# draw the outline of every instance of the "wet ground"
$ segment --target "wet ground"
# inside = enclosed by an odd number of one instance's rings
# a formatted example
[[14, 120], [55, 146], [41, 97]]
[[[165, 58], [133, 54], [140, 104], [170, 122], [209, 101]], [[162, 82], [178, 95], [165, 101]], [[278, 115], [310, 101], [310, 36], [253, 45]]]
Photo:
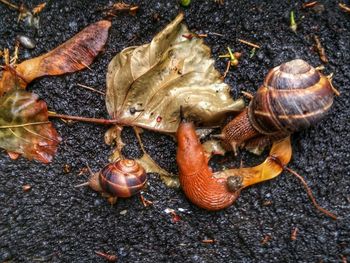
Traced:
[[[242, 90], [253, 92], [258, 88], [269, 68], [294, 58], [302, 58], [315, 66], [322, 64], [314, 46], [313, 34], [319, 36], [329, 60], [324, 69], [325, 74], [334, 73], [334, 84], [342, 94], [335, 99], [333, 108], [324, 121], [316, 126], [293, 136], [293, 159], [289, 165], [305, 177], [320, 204], [338, 215], [339, 219], [335, 221], [323, 215], [314, 208], [298, 180], [286, 172], [274, 180], [245, 189], [236, 203], [224, 211], [214, 213], [201, 210], [188, 202], [181, 191], [166, 188], [156, 174], [150, 174], [148, 186], [144, 196], [153, 202], [153, 206], [144, 208], [138, 197], [120, 201], [114, 208], [89, 188], [77, 189], [73, 186], [86, 180], [87, 175], [77, 176], [87, 162], [96, 171], [106, 163], [111, 148], [104, 144], [103, 137], [107, 127], [81, 123], [68, 124], [54, 119], [55, 126], [63, 138], [53, 162], [49, 165], [23, 159], [12, 162], [2, 150], [0, 155], [0, 262], [104, 262], [94, 251], [109, 251], [117, 255], [120, 262], [343, 262], [350, 259], [350, 179], [349, 117], [350, 41], [350, 16], [339, 9], [336, 1], [321, 1], [325, 10], [302, 9], [301, 4], [288, 1], [227, 1], [221, 6], [211, 1], [193, 1], [189, 8], [183, 9], [174, 1], [135, 1], [141, 8], [136, 16], [121, 15], [115, 18], [105, 50], [88, 70], [64, 76], [43, 78], [32, 83], [28, 88], [47, 102], [49, 109], [59, 113], [103, 118], [107, 117], [103, 96], [78, 87], [77, 83], [92, 86], [101, 91], [105, 90], [105, 76], [108, 62], [123, 48], [148, 42], [181, 10], [185, 12], [186, 22], [191, 29], [199, 33], [219, 33], [225, 36], [209, 35], [205, 40], [211, 48], [219, 70], [224, 73], [226, 61], [218, 59], [218, 55], [226, 52], [226, 46], [243, 53], [239, 67], [230, 71], [225, 81], [232, 86], [232, 95], [237, 98]], [[33, 51], [21, 50], [20, 58], [33, 57], [50, 50], [69, 38], [86, 26], [103, 18], [102, 9], [112, 2], [105, 1], [51, 1], [41, 14], [40, 29], [36, 32], [16, 23], [17, 13], [0, 4], [0, 48], [13, 47], [16, 35], [26, 33], [39, 42]], [[175, 144], [170, 137], [153, 133], [145, 133], [144, 140], [146, 147], [152, 156], [167, 169], [176, 170], [175, 157]], [[128, 144], [124, 151], [133, 158], [139, 154], [135, 140], [129, 128], [123, 133]], [[238, 42], [237, 37], [262, 45], [250, 59], [250, 47]], [[298, 24], [297, 35], [289, 29], [289, 16], [291, 9], [295, 11]], [[256, 164], [262, 159], [243, 152], [241, 156], [245, 165]], [[174, 209], [181, 219], [175, 223], [166, 208]], [[26, 184], [33, 186], [30, 191], [24, 193], [21, 187]], [[296, 239], [292, 241], [291, 232], [298, 228]], [[33, 7], [42, 1], [32, 1], [29, 5]], [[212, 243], [206, 243], [202, 240], [216, 240]]]

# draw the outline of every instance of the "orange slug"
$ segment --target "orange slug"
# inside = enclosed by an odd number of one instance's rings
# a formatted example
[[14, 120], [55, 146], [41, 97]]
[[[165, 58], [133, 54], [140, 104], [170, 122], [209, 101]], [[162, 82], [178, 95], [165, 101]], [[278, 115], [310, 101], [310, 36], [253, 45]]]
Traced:
[[238, 197], [242, 189], [250, 185], [274, 178], [280, 174], [283, 170], [283, 166], [290, 161], [292, 152], [289, 137], [275, 143], [271, 149], [270, 154], [263, 163], [254, 167], [233, 169], [213, 173], [208, 164], [209, 156], [204, 150], [196, 134], [194, 124], [189, 122], [181, 122], [177, 131], [178, 148], [177, 153], [177, 161], [179, 169], [179, 178], [181, 186], [187, 198], [196, 205], [204, 209], [214, 211], [223, 209], [229, 207]]

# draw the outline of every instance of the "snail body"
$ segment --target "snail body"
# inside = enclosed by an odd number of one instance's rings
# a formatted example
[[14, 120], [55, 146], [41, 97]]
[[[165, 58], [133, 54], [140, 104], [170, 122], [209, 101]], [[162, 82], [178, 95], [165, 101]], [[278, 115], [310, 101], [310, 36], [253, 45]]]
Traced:
[[187, 122], [181, 122], [177, 131], [178, 148], [176, 157], [179, 168], [179, 176], [180, 184], [185, 194], [190, 201], [196, 205], [202, 208], [213, 211], [223, 209], [231, 205], [236, 200], [239, 195], [239, 191], [231, 192], [229, 190], [225, 179], [217, 178], [219, 179], [214, 178], [211, 169], [208, 165], [208, 159], [198, 138], [197, 137], [193, 123]]
[[273, 140], [284, 138], [295, 132], [299, 131], [315, 124], [325, 117], [333, 102], [334, 92], [330, 79], [322, 74], [306, 62], [300, 59], [296, 59], [285, 63], [272, 69], [266, 77], [263, 84], [259, 89], [247, 108], [224, 127], [221, 136], [225, 143], [230, 145], [235, 149], [251, 138], [261, 135], [267, 136]]
[[113, 204], [116, 203], [118, 197], [125, 198], [130, 197], [136, 194], [142, 190], [145, 185], [147, 180], [147, 176], [144, 168], [135, 161], [127, 159], [120, 159], [115, 162], [107, 164], [100, 172], [96, 173], [92, 173], [90, 177], [88, 182], [79, 186], [85, 185], [89, 185], [92, 189], [98, 192], [101, 192], [103, 196], [107, 197], [108, 201]]

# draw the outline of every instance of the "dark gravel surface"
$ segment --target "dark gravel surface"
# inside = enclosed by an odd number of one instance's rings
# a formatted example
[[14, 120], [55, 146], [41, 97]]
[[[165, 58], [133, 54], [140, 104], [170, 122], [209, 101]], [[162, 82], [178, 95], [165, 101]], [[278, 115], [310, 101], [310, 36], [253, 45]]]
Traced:
[[[49, 165], [23, 159], [11, 161], [3, 150], [0, 155], [0, 262], [105, 262], [93, 251], [109, 251], [118, 255], [118, 262], [343, 262], [350, 259], [350, 228], [349, 224], [350, 198], [349, 100], [350, 58], [350, 16], [339, 9], [336, 1], [318, 1], [324, 5], [324, 11], [320, 14], [311, 9], [303, 10], [300, 2], [286, 1], [226, 1], [222, 7], [211, 1], [194, 1], [189, 8], [183, 9], [174, 1], [134, 1], [142, 7], [136, 16], [121, 15], [115, 18], [105, 50], [88, 70], [64, 76], [43, 78], [32, 83], [28, 88], [45, 100], [51, 110], [66, 114], [105, 118], [107, 114], [102, 96], [80, 88], [75, 84], [80, 83], [104, 91], [107, 63], [126, 46], [148, 43], [180, 10], [184, 10], [188, 27], [200, 33], [218, 32], [225, 37], [210, 35], [205, 40], [212, 49], [214, 57], [226, 52], [227, 45], [243, 54], [239, 68], [231, 70], [226, 79], [231, 86], [233, 97], [239, 96], [241, 90], [256, 91], [270, 68], [293, 58], [303, 58], [313, 65], [322, 65], [314, 48], [313, 33], [319, 36], [330, 61], [325, 67], [325, 74], [334, 73], [334, 84], [341, 92], [327, 118], [317, 126], [293, 135], [293, 159], [289, 166], [304, 175], [320, 204], [340, 216], [335, 222], [314, 209], [298, 180], [286, 173], [273, 180], [244, 190], [236, 203], [224, 211], [214, 213], [201, 210], [188, 202], [181, 191], [166, 188], [155, 174], [150, 174], [145, 197], [153, 202], [153, 206], [144, 208], [138, 197], [120, 201], [113, 208], [98, 194], [87, 188], [77, 190], [73, 186], [86, 180], [87, 175], [77, 176], [87, 161], [94, 170], [101, 169], [112, 150], [104, 144], [103, 138], [106, 127], [82, 123], [68, 124], [54, 119], [55, 126], [63, 138], [53, 162]], [[112, 1], [51, 1], [41, 14], [40, 29], [36, 32], [16, 23], [17, 13], [0, 4], [0, 48], [13, 48], [16, 35], [23, 33], [34, 37], [38, 44], [33, 51], [21, 50], [20, 58], [33, 57], [48, 51], [60, 44], [91, 23], [103, 18], [101, 10]], [[143, 136], [147, 149], [166, 168], [176, 171], [175, 154], [175, 143], [167, 136], [148, 132]], [[128, 145], [124, 151], [132, 157], [138, 156], [139, 151], [131, 130], [127, 129], [124, 134]], [[237, 37], [249, 40], [262, 45], [253, 58], [249, 57], [250, 48], [236, 41]], [[297, 35], [289, 29], [289, 14], [293, 9], [299, 23]], [[245, 165], [255, 165], [262, 159], [243, 152], [241, 156]], [[174, 223], [165, 208], [173, 208], [182, 219]], [[227, 62], [217, 59], [217, 67], [222, 73]], [[299, 229], [296, 240], [290, 240], [293, 228]], [[30, 184], [32, 188], [28, 193], [22, 190], [23, 184]], [[215, 243], [205, 244], [203, 239], [215, 239]], [[32, 1], [28, 5], [32, 7], [43, 1]], [[63, 172], [66, 164], [72, 169], [67, 173]], [[159, 16], [159, 21], [154, 19], [155, 14]]]

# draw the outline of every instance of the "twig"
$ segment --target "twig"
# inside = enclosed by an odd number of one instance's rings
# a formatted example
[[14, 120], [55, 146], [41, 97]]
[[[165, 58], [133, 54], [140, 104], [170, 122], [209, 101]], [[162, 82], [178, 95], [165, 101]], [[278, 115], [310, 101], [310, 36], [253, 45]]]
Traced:
[[254, 97], [250, 92], [242, 91], [241, 92], [242, 94], [250, 100], [252, 100]]
[[205, 38], [209, 35], [207, 34], [196, 34], [196, 37], [201, 38]]
[[20, 43], [17, 41], [16, 40], [15, 49], [13, 55], [13, 56], [10, 60], [10, 64], [11, 66], [15, 66], [17, 63], [18, 58], [19, 48]]
[[103, 95], [105, 95], [105, 93], [101, 91], [95, 89], [91, 87], [78, 83], [76, 85], [89, 90], [100, 94]]
[[103, 258], [109, 262], [116, 262], [118, 258], [116, 255], [110, 254], [105, 253], [100, 251], [95, 251], [95, 253], [99, 256]]
[[297, 239], [298, 228], [296, 227], [292, 230], [291, 235], [291, 240], [294, 241]]
[[339, 3], [339, 7], [344, 11], [350, 13], [350, 7], [343, 3]]
[[219, 33], [213, 32], [209, 32], [206, 34], [213, 35], [224, 37], [224, 35]]
[[310, 2], [304, 3], [302, 4], [302, 8], [306, 9], [304, 8], [309, 8], [314, 6], [318, 4], [318, 2], [317, 1], [314, 1]]
[[216, 240], [214, 239], [205, 239], [201, 240], [202, 243], [207, 244], [211, 244], [216, 242]]
[[329, 211], [321, 207], [316, 201], [313, 195], [311, 190], [308, 186], [306, 182], [302, 176], [297, 173], [293, 170], [286, 166], [283, 166], [284, 169], [292, 174], [298, 178], [302, 183], [305, 188], [308, 195], [315, 207], [323, 213], [335, 220], [337, 219], [337, 216]]
[[132, 6], [131, 8], [130, 6], [129, 12], [131, 15], [135, 15], [137, 11], [138, 9], [139, 11], [139, 6]]
[[227, 64], [226, 69], [223, 76], [223, 79], [226, 79], [224, 78], [228, 75], [227, 74], [229, 71], [231, 65], [231, 61], [228, 61]]
[[322, 45], [320, 40], [318, 36], [314, 35], [314, 40], [316, 44], [316, 48], [322, 62], [327, 63], [328, 63], [328, 59], [326, 55], [325, 50]]
[[9, 2], [10, 1], [4, 0], [0, 0], [0, 2], [1, 2], [6, 5], [14, 9], [19, 10], [20, 9], [19, 6], [16, 5]]
[[139, 6], [132, 6], [123, 2], [119, 2], [119, 3], [114, 4], [107, 13], [107, 15], [109, 15], [115, 17], [118, 12], [129, 11], [129, 14], [134, 15], [135, 15], [139, 8]]
[[153, 204], [153, 202], [147, 199], [141, 194], [140, 193], [140, 198], [142, 203], [144, 207], [147, 207]]
[[259, 50], [260, 46], [258, 45], [242, 39], [237, 39], [238, 41], [242, 43], [250, 46], [254, 48], [258, 48]]

